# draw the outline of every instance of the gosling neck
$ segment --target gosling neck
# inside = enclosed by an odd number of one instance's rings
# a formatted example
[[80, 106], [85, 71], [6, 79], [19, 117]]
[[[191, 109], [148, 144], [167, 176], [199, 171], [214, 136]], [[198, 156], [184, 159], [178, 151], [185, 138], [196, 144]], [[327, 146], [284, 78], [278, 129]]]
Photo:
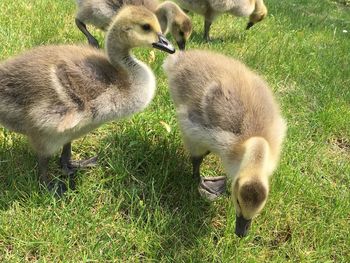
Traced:
[[140, 61], [135, 58], [131, 53], [131, 47], [123, 44], [117, 40], [121, 39], [120, 34], [118, 34], [119, 26], [113, 25], [106, 38], [106, 51], [109, 62], [116, 68], [123, 68], [128, 75], [128, 77], [134, 88], [146, 89], [148, 88], [153, 89], [155, 85], [153, 78], [154, 78], [153, 74], [150, 70], [147, 65]]
[[132, 56], [131, 51], [129, 47], [126, 47], [117, 42], [114, 38], [108, 37], [108, 35], [107, 34], [106, 45], [106, 51], [109, 62], [115, 67], [117, 68], [121, 67], [128, 72], [131, 70], [132, 71], [138, 67], [138, 61]]
[[253, 13], [257, 14], [261, 14], [261, 15], [267, 12], [265, 11], [267, 10], [265, 5], [263, 1], [264, 0], [256, 0], [255, 3], [255, 8]]
[[270, 164], [270, 148], [268, 142], [264, 138], [260, 137], [252, 137], [238, 146], [237, 145], [223, 158], [223, 162], [225, 169], [227, 173], [233, 180], [237, 177], [249, 179], [249, 177], [259, 175], [263, 177], [262, 179], [267, 179], [271, 173]]
[[245, 149], [243, 156], [242, 162], [237, 178], [239, 178], [242, 184], [245, 181], [255, 181], [259, 182], [264, 185], [265, 188], [268, 189], [268, 178], [272, 173], [273, 169], [271, 166], [270, 152], [270, 148], [268, 142], [264, 138], [260, 137], [252, 137], [243, 144]]
[[168, 1], [165, 1], [159, 5], [155, 13], [157, 17], [161, 27], [162, 32], [165, 36], [171, 29], [171, 26], [173, 22], [173, 18], [177, 10], [176, 9], [173, 3]]
[[130, 85], [128, 91], [128, 100], [124, 101], [126, 103], [124, 115], [127, 116], [143, 110], [151, 101], [155, 92], [156, 83], [154, 74], [146, 64], [138, 60], [132, 56], [130, 46], [125, 46], [119, 40], [121, 35], [117, 32], [113, 32], [113, 30], [118, 30], [118, 26], [113, 25], [113, 27], [107, 35], [106, 42], [106, 51], [109, 62], [116, 68], [118, 69], [122, 68], [127, 75]]

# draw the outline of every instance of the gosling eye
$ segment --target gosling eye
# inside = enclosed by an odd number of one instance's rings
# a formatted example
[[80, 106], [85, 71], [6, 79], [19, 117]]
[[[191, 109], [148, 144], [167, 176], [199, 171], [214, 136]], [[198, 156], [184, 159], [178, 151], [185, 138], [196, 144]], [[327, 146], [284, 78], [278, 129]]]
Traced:
[[183, 31], [179, 31], [179, 35], [182, 37], [184, 37], [184, 32]]
[[150, 31], [151, 29], [151, 28], [150, 24], [146, 23], [148, 24], [144, 24], [141, 26], [144, 31]]

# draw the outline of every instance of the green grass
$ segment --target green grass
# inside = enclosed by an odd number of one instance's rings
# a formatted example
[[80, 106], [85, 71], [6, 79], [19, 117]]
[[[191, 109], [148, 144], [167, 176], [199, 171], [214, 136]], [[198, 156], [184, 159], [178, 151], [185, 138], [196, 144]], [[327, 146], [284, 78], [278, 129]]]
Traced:
[[[248, 31], [244, 30], [246, 20], [223, 15], [214, 23], [211, 31], [214, 41], [209, 44], [202, 43], [203, 22], [201, 17], [192, 14], [195, 31], [188, 47], [215, 50], [241, 60], [265, 77], [279, 100], [289, 128], [280, 165], [271, 181], [271, 193], [264, 211], [254, 222], [248, 238], [240, 239], [234, 235], [235, 213], [228, 196], [214, 203], [207, 203], [198, 195], [196, 180], [191, 177], [191, 167], [181, 141], [172, 103], [169, 96], [165, 76], [160, 66], [166, 55], [156, 50], [156, 61], [149, 60], [150, 50], [139, 49], [135, 53], [140, 59], [149, 63], [156, 74], [158, 83], [157, 95], [147, 110], [125, 121], [107, 124], [73, 144], [74, 156], [78, 158], [99, 153], [100, 167], [78, 172], [78, 190], [68, 192], [64, 199], [58, 201], [39, 187], [36, 172], [36, 160], [24, 137], [0, 128], [0, 262], [106, 262], [110, 261], [131, 262], [145, 261], [168, 262], [350, 262], [350, 62], [350, 9], [348, 0], [298, 0], [288, 1], [268, 0], [269, 13], [268, 18]], [[37, 45], [52, 43], [77, 43], [86, 41], [74, 24], [74, 0], [51, 1], [1, 0], [0, 5], [0, 59], [5, 59]], [[203, 174], [220, 175], [222, 170], [217, 158], [211, 157], [205, 163]], [[56, 157], [50, 168], [52, 175], [60, 175]], [[168, 123], [173, 129], [168, 133], [160, 121]], [[95, 29], [94, 34], [103, 42], [103, 34]]]

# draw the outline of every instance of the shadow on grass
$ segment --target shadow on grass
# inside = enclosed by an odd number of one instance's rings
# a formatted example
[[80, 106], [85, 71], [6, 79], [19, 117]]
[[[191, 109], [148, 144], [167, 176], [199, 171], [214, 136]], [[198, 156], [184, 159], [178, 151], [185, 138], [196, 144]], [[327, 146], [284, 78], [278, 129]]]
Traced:
[[162, 248], [171, 254], [176, 254], [180, 246], [184, 248], [195, 244], [195, 240], [206, 233], [210, 229], [203, 224], [215, 215], [209, 203], [202, 199], [197, 191], [198, 180], [193, 178], [189, 159], [182, 150], [181, 142], [177, 142], [174, 134], [160, 134], [154, 131], [150, 132], [128, 128], [125, 132], [105, 137], [101, 143], [103, 162], [110, 170], [104, 176], [112, 176], [113, 180], [108, 180], [104, 187], [109, 189], [118, 198], [122, 192], [125, 200], [120, 208], [126, 220], [141, 219], [139, 227], [147, 225], [151, 232], [155, 232], [161, 236]]
[[[166, 250], [168, 254], [176, 255], [181, 248], [185, 251], [196, 244], [196, 240], [207, 233], [211, 227], [205, 222], [210, 222], [215, 213], [210, 204], [201, 198], [197, 190], [198, 180], [192, 177], [189, 159], [183, 152], [181, 143], [174, 132], [164, 134], [144, 129], [134, 128], [140, 125], [133, 125], [120, 132], [108, 132], [105, 138], [99, 138], [96, 150], [100, 150], [99, 168], [92, 168], [93, 178], [87, 177], [85, 171], [80, 171], [77, 176], [77, 189], [75, 193], [69, 193], [76, 199], [85, 196], [81, 185], [87, 183], [90, 190], [85, 188], [85, 191], [91, 191], [91, 184], [98, 185], [113, 195], [115, 200], [121, 197], [123, 201], [117, 211], [123, 216], [125, 223], [133, 225], [138, 230], [142, 231], [146, 228], [148, 233], [158, 235], [161, 242], [162, 251], [155, 252], [160, 254]], [[22, 206], [39, 207], [44, 208], [54, 202], [52, 196], [47, 192], [41, 189], [38, 181], [36, 159], [24, 138], [11, 133], [11, 137], [15, 138], [14, 143], [5, 142], [0, 150], [1, 166], [0, 209], [4, 211], [9, 209], [14, 202], [19, 202]], [[50, 163], [50, 174], [60, 175], [60, 171], [57, 166], [57, 154]], [[103, 193], [97, 192], [87, 194], [94, 198]], [[61, 200], [67, 204], [71, 202], [69, 198]]]
[[30, 149], [28, 144], [23, 137], [14, 133], [11, 133], [5, 130], [0, 130], [0, 136], [3, 135], [1, 139], [0, 150], [0, 210], [7, 210], [12, 203], [19, 200], [25, 200], [33, 192], [38, 192], [39, 188], [36, 165], [36, 159]]

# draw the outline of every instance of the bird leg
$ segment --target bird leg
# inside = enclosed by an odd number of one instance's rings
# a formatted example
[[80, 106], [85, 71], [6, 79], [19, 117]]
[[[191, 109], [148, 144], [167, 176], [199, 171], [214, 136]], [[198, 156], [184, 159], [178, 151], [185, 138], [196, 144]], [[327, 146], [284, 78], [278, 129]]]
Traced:
[[96, 166], [98, 157], [96, 156], [90, 158], [85, 160], [71, 160], [71, 155], [72, 157], [71, 150], [71, 142], [67, 143], [63, 147], [62, 153], [60, 159], [60, 165], [64, 172], [70, 176], [70, 177], [74, 175], [75, 171], [79, 168], [83, 168], [92, 167]]
[[92, 46], [96, 48], [99, 48], [99, 44], [97, 40], [91, 34], [87, 29], [85, 24], [83, 22], [76, 18], [75, 21], [75, 22], [77, 26], [83, 34], [87, 37], [88, 41], [88, 43]]
[[58, 197], [62, 197], [63, 194], [67, 191], [67, 187], [65, 183], [63, 181], [56, 179], [51, 180], [48, 175], [48, 171], [49, 157], [39, 155], [38, 160], [39, 180], [42, 185], [46, 187], [49, 191], [53, 193]]
[[203, 37], [205, 42], [210, 42], [211, 40], [210, 36], [209, 35], [210, 28], [215, 17], [215, 13], [212, 9], [208, 8], [205, 14], [204, 19], [205, 17], [204, 26], [204, 35]]
[[193, 176], [200, 179], [200, 181], [198, 189], [201, 195], [205, 197], [210, 200], [214, 200], [215, 199], [224, 193], [226, 189], [226, 177], [224, 176], [212, 177], [204, 177], [200, 176], [200, 166], [205, 156], [209, 154], [211, 152], [208, 152], [203, 155], [199, 156], [192, 156], [191, 158], [193, 169]]
[[204, 35], [203, 37], [205, 42], [210, 42], [211, 40], [210, 35], [209, 37], [209, 32], [212, 22], [212, 21], [205, 19], [204, 30]]
[[40, 156], [39, 154], [38, 159], [38, 165], [39, 181], [41, 184], [46, 186], [49, 185], [50, 181], [48, 174], [48, 169], [49, 157], [45, 156]]
[[199, 157], [192, 156], [191, 159], [193, 170], [193, 177], [196, 178], [200, 178], [200, 166], [204, 158], [204, 156], [197, 156]]
[[193, 176], [196, 178], [200, 178], [200, 166], [203, 161], [204, 157], [206, 157], [210, 152], [211, 151], [207, 151], [205, 154], [198, 156], [191, 156], [191, 160], [193, 169]]

